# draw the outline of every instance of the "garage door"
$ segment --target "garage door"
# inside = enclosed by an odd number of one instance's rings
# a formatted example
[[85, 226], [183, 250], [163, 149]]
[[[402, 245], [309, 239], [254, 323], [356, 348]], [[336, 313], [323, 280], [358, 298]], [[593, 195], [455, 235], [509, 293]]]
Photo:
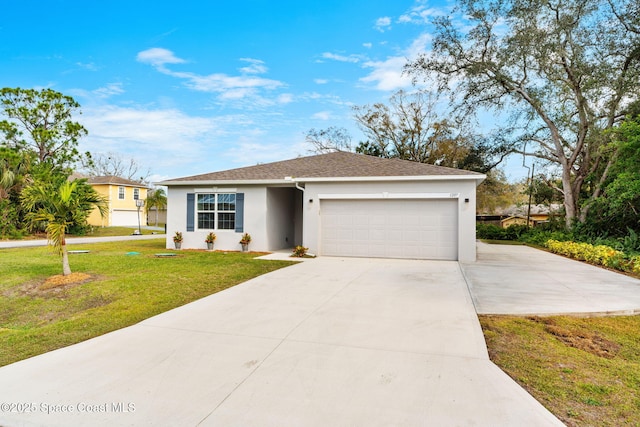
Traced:
[[137, 211], [115, 210], [112, 213], [112, 226], [138, 226], [138, 216]]
[[458, 253], [457, 243], [458, 235], [457, 199], [403, 200], [386, 200], [322, 200], [320, 209], [321, 221], [320, 251], [321, 255], [338, 256], [400, 258], [448, 260], [456, 260]]

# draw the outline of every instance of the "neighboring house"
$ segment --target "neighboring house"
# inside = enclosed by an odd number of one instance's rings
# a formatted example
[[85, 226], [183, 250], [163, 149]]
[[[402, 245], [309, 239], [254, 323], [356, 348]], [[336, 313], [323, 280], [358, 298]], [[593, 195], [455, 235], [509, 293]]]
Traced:
[[563, 205], [556, 204], [546, 205], [539, 204], [530, 206], [526, 205], [515, 206], [511, 206], [503, 211], [500, 220], [500, 226], [506, 228], [512, 225], [527, 225], [527, 217], [529, 217], [529, 226], [536, 226], [543, 223], [549, 222], [551, 218], [560, 214]]
[[107, 199], [108, 203], [108, 213], [105, 217], [101, 217], [98, 210], [94, 209], [88, 217], [88, 224], [95, 226], [138, 226], [138, 220], [142, 226], [147, 224], [147, 216], [144, 207], [139, 208], [139, 220], [137, 201], [142, 201], [146, 200], [148, 187], [138, 182], [114, 176], [98, 176], [88, 178], [88, 182], [96, 191]]
[[[503, 228], [507, 228], [513, 225], [527, 225], [527, 217], [525, 216], [515, 215], [517, 216], [510, 216], [501, 220], [499, 225]], [[543, 222], [548, 222], [549, 218], [549, 214], [531, 214], [529, 217], [529, 226], [533, 227]]]
[[303, 245], [313, 254], [331, 256], [377, 257], [474, 261], [476, 256], [475, 245], [475, 215], [476, 187], [486, 176], [479, 173], [396, 159], [387, 159], [345, 152], [325, 154], [169, 180], [158, 183], [168, 188], [167, 248], [173, 248], [172, 236], [176, 232], [183, 232], [182, 248], [205, 248], [205, 235], [212, 230], [218, 235], [214, 248], [224, 250], [239, 250], [241, 233], [248, 232], [252, 237], [250, 249], [254, 251], [272, 251]]

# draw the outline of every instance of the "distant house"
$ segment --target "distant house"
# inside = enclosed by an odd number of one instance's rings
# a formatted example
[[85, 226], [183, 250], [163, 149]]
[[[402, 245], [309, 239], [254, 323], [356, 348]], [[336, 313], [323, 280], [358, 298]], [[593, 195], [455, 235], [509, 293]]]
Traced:
[[[502, 228], [507, 228], [512, 225], [527, 225], [527, 216], [516, 215], [514, 216], [510, 216], [499, 221]], [[531, 214], [529, 217], [529, 226], [533, 227], [541, 223], [549, 221], [549, 213], [545, 214]]]
[[139, 220], [142, 225], [147, 225], [147, 217], [146, 212], [143, 206], [138, 209], [137, 202], [146, 200], [149, 187], [141, 183], [115, 176], [97, 176], [88, 178], [88, 183], [100, 194], [106, 197], [108, 204], [108, 213], [103, 219], [96, 208], [88, 217], [88, 222], [90, 225], [103, 227], [110, 226], [137, 226]]

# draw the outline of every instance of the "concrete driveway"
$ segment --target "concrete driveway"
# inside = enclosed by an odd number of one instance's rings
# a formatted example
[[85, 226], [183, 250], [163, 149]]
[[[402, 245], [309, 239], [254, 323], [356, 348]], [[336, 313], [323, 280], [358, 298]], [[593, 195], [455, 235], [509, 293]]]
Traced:
[[577, 314], [584, 315], [635, 314], [640, 313], [640, 281], [631, 277], [543, 251], [524, 246], [502, 245], [491, 245], [477, 242], [477, 262], [461, 264], [478, 314], [513, 314], [517, 315], [536, 314], [548, 315], [555, 314]]
[[482, 334], [463, 275], [457, 262], [320, 258], [271, 273], [122, 330], [89, 341], [0, 368], [0, 426], [42, 425], [51, 426], [89, 425], [262, 426], [456, 426], [563, 425], [489, 360]]

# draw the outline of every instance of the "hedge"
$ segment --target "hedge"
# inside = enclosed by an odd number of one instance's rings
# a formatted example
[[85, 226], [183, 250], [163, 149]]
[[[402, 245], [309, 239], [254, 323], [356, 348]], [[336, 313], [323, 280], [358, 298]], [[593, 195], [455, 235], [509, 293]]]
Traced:
[[605, 245], [594, 245], [569, 241], [563, 242], [551, 239], [543, 245], [552, 252], [579, 260], [585, 261], [597, 265], [601, 265], [623, 271], [632, 272], [636, 274], [640, 274], [640, 256], [627, 257], [624, 252], [617, 250]]

